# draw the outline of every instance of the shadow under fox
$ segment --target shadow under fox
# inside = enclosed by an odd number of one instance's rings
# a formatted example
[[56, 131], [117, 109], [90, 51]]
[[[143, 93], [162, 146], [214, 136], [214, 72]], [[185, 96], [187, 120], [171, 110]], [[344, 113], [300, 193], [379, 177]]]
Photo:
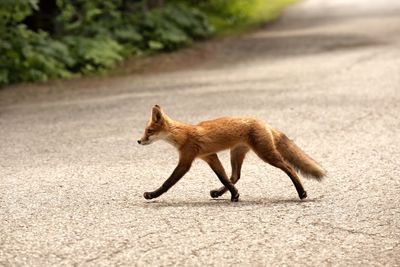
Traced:
[[[156, 191], [143, 193], [146, 199], [156, 198], [166, 192], [188, 172], [193, 161], [197, 158], [204, 159], [215, 173], [223, 185], [221, 188], [209, 191], [212, 198], [221, 197], [228, 189], [231, 194], [231, 201], [238, 201], [239, 193], [234, 185], [240, 179], [241, 169], [245, 156], [252, 149], [262, 160], [284, 171], [291, 179], [296, 189], [300, 199], [306, 198], [307, 194], [296, 171], [300, 172], [305, 176], [320, 180], [325, 176], [326, 172], [320, 165], [305, 153], [282, 133], [268, 125], [254, 118], [248, 117], [226, 117], [202, 122], [196, 125], [191, 125], [173, 120], [164, 113], [159, 106], [155, 105], [152, 110], [152, 114], [142, 137], [137, 142], [142, 145], [147, 145], [157, 140], [163, 140], [173, 145], [179, 152], [179, 163], [170, 176]], [[217, 155], [218, 151], [230, 149], [232, 173], [229, 179]]]

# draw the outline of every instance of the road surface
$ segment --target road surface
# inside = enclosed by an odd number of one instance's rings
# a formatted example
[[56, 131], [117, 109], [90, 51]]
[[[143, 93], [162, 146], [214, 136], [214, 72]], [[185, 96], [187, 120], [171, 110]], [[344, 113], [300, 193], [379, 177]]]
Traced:
[[[200, 62], [184, 61], [179, 69], [153, 74], [54, 82], [42, 85], [19, 86], [0, 90], [0, 266], [48, 266], [52, 265], [105, 266], [251, 266], [400, 266], [400, 2], [396, 0], [386, 1], [309, 0], [289, 9], [277, 23], [251, 33], [210, 42], [193, 48], [202, 57]], [[187, 175], [174, 187], [159, 199], [148, 201], [143, 198], [143, 192], [155, 189], [169, 176], [177, 161], [177, 154], [171, 146], [161, 142], [145, 147], [136, 144], [154, 104], [159, 104], [173, 118], [192, 123], [211, 118], [228, 115], [252, 115], [264, 120], [284, 132], [328, 170], [328, 177], [321, 183], [303, 179], [308, 195], [308, 200], [300, 201], [289, 178], [282, 172], [264, 163], [253, 154], [248, 155], [243, 167], [243, 176], [238, 185], [241, 195], [239, 203], [230, 203], [227, 195], [218, 200], [210, 199], [209, 190], [220, 186], [219, 181], [205, 163], [196, 161]], [[221, 159], [230, 172], [228, 153], [221, 153]]]

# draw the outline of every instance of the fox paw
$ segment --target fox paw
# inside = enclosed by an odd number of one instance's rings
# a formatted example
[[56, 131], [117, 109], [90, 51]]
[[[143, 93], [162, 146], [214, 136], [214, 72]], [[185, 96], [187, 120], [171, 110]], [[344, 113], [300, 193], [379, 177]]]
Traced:
[[149, 200], [155, 197], [151, 192], [146, 192], [143, 194], [144, 198]]
[[231, 202], [238, 202], [239, 201], [239, 197], [240, 195], [241, 194], [237, 193], [236, 194], [231, 196]]
[[300, 199], [304, 199], [307, 198], [307, 193], [308, 192], [304, 191], [300, 194], [299, 195]]
[[220, 195], [219, 190], [212, 190], [210, 191], [210, 195], [212, 198], [216, 198], [220, 197]]

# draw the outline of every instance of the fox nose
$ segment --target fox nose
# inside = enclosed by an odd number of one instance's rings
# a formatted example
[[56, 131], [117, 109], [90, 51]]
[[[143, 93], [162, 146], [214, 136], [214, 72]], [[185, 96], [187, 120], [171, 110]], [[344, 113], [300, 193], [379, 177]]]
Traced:
[[140, 144], [141, 144], [141, 140], [137, 140], [137, 143]]

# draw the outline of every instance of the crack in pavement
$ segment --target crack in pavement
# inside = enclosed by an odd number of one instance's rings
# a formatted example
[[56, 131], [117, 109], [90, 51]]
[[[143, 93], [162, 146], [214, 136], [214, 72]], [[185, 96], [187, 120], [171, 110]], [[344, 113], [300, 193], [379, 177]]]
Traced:
[[386, 236], [383, 236], [379, 234], [373, 233], [364, 232], [359, 230], [353, 229], [349, 229], [347, 228], [334, 225], [333, 224], [328, 222], [323, 222], [319, 221], [317, 222], [313, 222], [314, 226], [315, 225], [327, 226], [334, 231], [332, 233], [336, 230], [353, 234], [357, 234], [364, 235], [372, 237], [387, 238]]

